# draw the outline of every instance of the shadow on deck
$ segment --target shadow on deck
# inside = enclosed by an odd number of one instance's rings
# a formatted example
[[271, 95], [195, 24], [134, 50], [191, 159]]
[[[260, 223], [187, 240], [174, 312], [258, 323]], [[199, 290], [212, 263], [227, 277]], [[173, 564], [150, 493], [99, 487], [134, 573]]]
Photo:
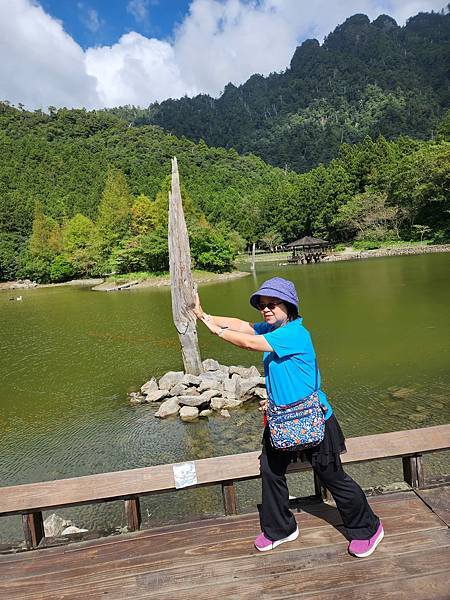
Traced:
[[384, 524], [386, 536], [376, 551], [370, 558], [359, 559], [349, 556], [340, 518], [335, 508], [325, 503], [307, 504], [299, 501], [296, 515], [300, 528], [300, 538], [263, 555], [253, 548], [253, 540], [260, 530], [257, 514], [223, 517], [140, 531], [135, 533], [13, 555], [0, 556], [0, 597], [4, 600], [89, 598], [128, 599], [152, 598], [162, 600], [192, 598], [196, 600], [210, 599], [239, 600], [299, 598], [328, 600], [385, 598], [406, 599], [449, 599], [450, 557], [450, 541], [448, 527], [450, 516], [450, 486], [402, 492], [370, 498], [370, 502]]

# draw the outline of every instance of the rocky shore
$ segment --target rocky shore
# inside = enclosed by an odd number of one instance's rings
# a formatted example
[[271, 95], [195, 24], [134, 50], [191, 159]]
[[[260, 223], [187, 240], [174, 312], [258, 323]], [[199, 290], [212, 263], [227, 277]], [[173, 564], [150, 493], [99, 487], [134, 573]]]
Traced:
[[432, 245], [414, 246], [386, 248], [381, 248], [372, 250], [358, 251], [348, 247], [344, 252], [329, 255], [323, 258], [321, 262], [332, 262], [346, 260], [363, 259], [370, 258], [394, 256], [410, 255], [415, 254], [435, 253], [450, 252], [450, 244], [444, 244], [440, 245]]
[[215, 359], [205, 359], [203, 363], [204, 372], [197, 376], [178, 371], [169, 371], [158, 380], [153, 378], [143, 384], [139, 392], [131, 392], [129, 396], [131, 404], [156, 403], [161, 403], [154, 417], [165, 418], [178, 415], [184, 421], [190, 421], [219, 414], [224, 417], [230, 417], [229, 409], [233, 409], [248, 401], [255, 400], [267, 399], [267, 394], [265, 386], [265, 378], [261, 376], [256, 367], [228, 366], [220, 365]]

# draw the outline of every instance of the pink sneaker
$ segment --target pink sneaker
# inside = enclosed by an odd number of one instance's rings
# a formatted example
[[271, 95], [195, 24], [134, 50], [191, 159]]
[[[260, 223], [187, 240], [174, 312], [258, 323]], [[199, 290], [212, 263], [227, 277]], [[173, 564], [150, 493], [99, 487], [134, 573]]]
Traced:
[[357, 557], [366, 557], [371, 555], [384, 537], [384, 531], [381, 522], [376, 532], [372, 537], [367, 540], [352, 540], [348, 547], [348, 552], [353, 555]]
[[263, 532], [258, 535], [254, 542], [255, 547], [262, 552], [274, 549], [279, 545], [286, 542], [294, 541], [298, 537], [299, 533], [298, 526], [293, 533], [286, 537], [276, 541], [272, 541], [267, 538]]

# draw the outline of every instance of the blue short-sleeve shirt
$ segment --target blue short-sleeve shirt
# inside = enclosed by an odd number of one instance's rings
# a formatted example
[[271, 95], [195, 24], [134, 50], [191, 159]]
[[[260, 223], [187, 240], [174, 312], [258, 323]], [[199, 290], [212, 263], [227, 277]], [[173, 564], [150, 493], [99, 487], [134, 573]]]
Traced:
[[254, 330], [256, 335], [263, 335], [272, 348], [274, 352], [264, 352], [264, 365], [267, 391], [274, 403], [279, 406], [288, 405], [308, 396], [318, 387], [320, 400], [327, 410], [325, 417], [327, 419], [332, 415], [332, 408], [325, 394], [320, 388], [320, 373], [318, 369], [316, 375], [316, 355], [309, 332], [302, 324], [302, 318], [298, 318], [285, 324], [281, 327], [275, 328], [267, 323], [254, 323]]

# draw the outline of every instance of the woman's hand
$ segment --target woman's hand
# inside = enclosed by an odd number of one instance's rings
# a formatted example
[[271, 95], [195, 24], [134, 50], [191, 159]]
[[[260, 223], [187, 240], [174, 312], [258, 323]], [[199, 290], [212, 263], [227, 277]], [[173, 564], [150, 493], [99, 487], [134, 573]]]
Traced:
[[203, 316], [200, 320], [205, 324], [212, 334], [218, 335], [222, 330], [222, 328], [215, 324], [210, 316], [203, 312]]
[[264, 399], [260, 401], [259, 404], [260, 405], [258, 409], [261, 412], [266, 412], [268, 408], [268, 400], [266, 399]]
[[196, 293], [195, 298], [195, 304], [193, 310], [194, 314], [198, 319], [203, 320], [204, 314], [204, 312], [201, 306], [200, 299], [198, 293]]

